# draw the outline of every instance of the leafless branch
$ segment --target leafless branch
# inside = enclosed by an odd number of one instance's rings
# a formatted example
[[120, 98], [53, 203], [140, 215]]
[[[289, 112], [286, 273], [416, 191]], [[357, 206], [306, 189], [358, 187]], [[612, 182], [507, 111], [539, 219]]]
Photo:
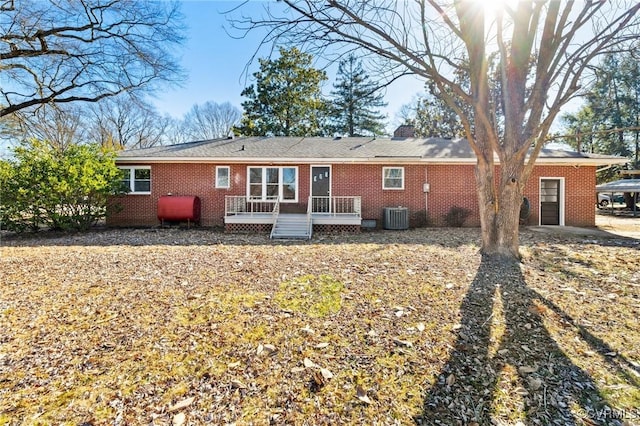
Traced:
[[126, 92], [144, 90], [151, 91], [161, 83], [178, 84], [183, 76], [172, 50], [183, 41], [183, 28], [178, 4], [165, 2], [113, 0], [106, 2], [94, 0], [76, 0], [45, 1], [13, 0], [11, 9], [0, 17], [0, 73], [9, 83], [0, 87], [0, 117], [31, 107], [51, 103], [94, 102]]

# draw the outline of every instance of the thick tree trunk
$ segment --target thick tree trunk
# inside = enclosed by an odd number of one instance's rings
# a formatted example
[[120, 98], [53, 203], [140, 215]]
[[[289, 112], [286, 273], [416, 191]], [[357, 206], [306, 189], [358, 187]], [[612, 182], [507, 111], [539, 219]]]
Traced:
[[519, 259], [519, 213], [522, 201], [522, 195], [520, 178], [522, 173], [523, 166], [515, 164], [501, 164], [499, 180], [497, 184], [493, 164], [479, 161], [476, 167], [476, 180], [479, 204], [479, 211], [481, 223], [482, 243], [481, 251], [483, 255]]

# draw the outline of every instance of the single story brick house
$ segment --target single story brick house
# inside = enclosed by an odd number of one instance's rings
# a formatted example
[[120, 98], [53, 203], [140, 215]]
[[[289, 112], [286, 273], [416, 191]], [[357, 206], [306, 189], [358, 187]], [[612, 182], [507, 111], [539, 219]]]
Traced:
[[[479, 226], [478, 205], [474, 179], [475, 156], [466, 139], [456, 139], [400, 137], [386, 138], [358, 137], [317, 138], [285, 137], [243, 137], [211, 140], [125, 151], [117, 157], [117, 165], [125, 171], [125, 182], [131, 192], [119, 199], [122, 210], [108, 218], [109, 226], [151, 226], [159, 224], [158, 202], [170, 203], [167, 197], [198, 199], [199, 223], [204, 226], [224, 226], [227, 231], [269, 231], [287, 234], [287, 227], [296, 227], [309, 238], [313, 229], [334, 228], [359, 230], [361, 225], [402, 229], [407, 226], [444, 225], [444, 217], [454, 205], [472, 210], [464, 226]], [[529, 225], [595, 226], [596, 168], [626, 162], [624, 158], [545, 149], [541, 152], [524, 192], [530, 203]], [[287, 224], [285, 217], [298, 224]]]

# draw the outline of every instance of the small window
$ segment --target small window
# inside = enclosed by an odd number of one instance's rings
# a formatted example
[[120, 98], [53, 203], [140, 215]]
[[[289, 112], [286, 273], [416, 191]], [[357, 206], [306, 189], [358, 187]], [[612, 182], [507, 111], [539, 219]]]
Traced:
[[388, 190], [400, 190], [404, 189], [404, 167], [383, 167], [383, 189]]
[[126, 192], [130, 194], [151, 194], [151, 166], [133, 166], [131, 167], [119, 167], [122, 171], [122, 182]]
[[282, 200], [296, 200], [297, 196], [297, 169], [292, 167], [286, 167], [282, 169]]
[[263, 193], [262, 189], [263, 185], [262, 182], [262, 178], [263, 168], [257, 168], [253, 167], [249, 169], [249, 191], [250, 198], [255, 199], [259, 199], [263, 197]]
[[230, 166], [216, 166], [216, 173], [215, 188], [230, 188]]

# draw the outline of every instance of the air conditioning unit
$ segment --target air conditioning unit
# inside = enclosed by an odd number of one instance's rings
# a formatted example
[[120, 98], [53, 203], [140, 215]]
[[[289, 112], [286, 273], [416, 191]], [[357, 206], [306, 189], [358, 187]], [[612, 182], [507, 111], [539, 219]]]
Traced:
[[384, 207], [384, 219], [383, 223], [384, 229], [393, 230], [403, 230], [408, 229], [409, 225], [409, 213], [408, 208], [404, 207]]

